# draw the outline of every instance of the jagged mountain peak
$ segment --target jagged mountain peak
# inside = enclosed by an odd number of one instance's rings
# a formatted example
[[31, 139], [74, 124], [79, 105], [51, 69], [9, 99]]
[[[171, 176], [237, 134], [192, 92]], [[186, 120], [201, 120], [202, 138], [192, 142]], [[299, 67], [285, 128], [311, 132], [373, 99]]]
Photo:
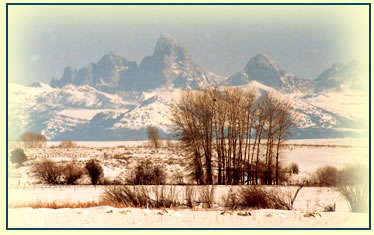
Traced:
[[145, 57], [140, 64], [139, 69], [139, 80], [136, 81], [143, 90], [148, 90], [160, 87], [193, 88], [197, 88], [203, 86], [216, 85], [224, 79], [222, 77], [206, 71], [198, 65], [194, 63], [188, 51], [174, 38], [165, 34], [161, 34], [156, 44], [153, 55]]
[[280, 71], [280, 69], [279, 67], [270, 56], [260, 53], [250, 59], [247, 64], [247, 68], [249, 66], [260, 66], [265, 67], [271, 69], [275, 71]]
[[183, 60], [190, 59], [190, 56], [186, 49], [173, 37], [169, 35], [163, 34], [161, 34], [156, 44], [153, 56], [169, 56], [174, 55], [176, 56], [178, 60]]
[[334, 64], [321, 73], [314, 81], [315, 83], [315, 91], [321, 91], [327, 89], [340, 89], [351, 88], [355, 89], [362, 88], [363, 84], [364, 84], [365, 76], [360, 68], [360, 64], [356, 61], [352, 61], [346, 64]]
[[173, 45], [171, 44], [177, 45], [178, 43], [176, 39], [177, 38], [172, 37], [171, 35], [165, 34], [160, 34], [160, 38], [159, 36], [158, 42], [160, 42], [161, 44], [161, 42], [169, 44]]
[[262, 54], [258, 54], [250, 59], [244, 68], [240, 72], [233, 75], [228, 79], [226, 83], [236, 86], [239, 85], [244, 85], [249, 83], [252, 81], [257, 81], [265, 85], [282, 91], [288, 93], [304, 91], [309, 91], [312, 85], [310, 80], [304, 79], [288, 73], [283, 70], [276, 64], [272, 58], [266, 55]]
[[124, 59], [120, 56], [116, 54], [112, 51], [111, 51], [106, 54], [99, 60], [97, 64], [99, 65], [104, 64], [121, 65], [122, 65]]
[[342, 68], [343, 70], [344, 65], [342, 64], [334, 64], [332, 65], [323, 72], [324, 73], [328, 73], [330, 74], [335, 73], [341, 71]]

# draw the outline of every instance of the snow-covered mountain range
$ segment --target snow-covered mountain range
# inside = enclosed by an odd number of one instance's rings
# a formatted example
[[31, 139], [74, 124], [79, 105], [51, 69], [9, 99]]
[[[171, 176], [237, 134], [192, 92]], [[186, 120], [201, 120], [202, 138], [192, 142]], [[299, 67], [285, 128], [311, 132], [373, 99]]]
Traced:
[[207, 71], [193, 61], [188, 51], [169, 35], [161, 35], [156, 44], [153, 54], [144, 58], [139, 65], [111, 52], [106, 55], [96, 63], [91, 63], [86, 67], [78, 69], [66, 67], [61, 78], [52, 80], [49, 84], [37, 83], [27, 86], [10, 83], [8, 92], [9, 98], [9, 137], [14, 139], [27, 130], [45, 134], [49, 140], [130, 140], [146, 138], [146, 127], [150, 125], [158, 127], [163, 135], [172, 135], [171, 123], [169, 119], [170, 104], [179, 97], [181, 91], [185, 89], [195, 89], [203, 87], [238, 86], [246, 88], [253, 88], [259, 91], [272, 91], [288, 98], [293, 102], [293, 111], [299, 114], [297, 126], [293, 131], [292, 138], [318, 138], [362, 136], [368, 133], [368, 92], [364, 88], [369, 79], [361, 70], [358, 63], [353, 62], [346, 65], [333, 65], [313, 80], [298, 77], [283, 70], [268, 56], [260, 54], [250, 59], [242, 70], [229, 77], [220, 76]]

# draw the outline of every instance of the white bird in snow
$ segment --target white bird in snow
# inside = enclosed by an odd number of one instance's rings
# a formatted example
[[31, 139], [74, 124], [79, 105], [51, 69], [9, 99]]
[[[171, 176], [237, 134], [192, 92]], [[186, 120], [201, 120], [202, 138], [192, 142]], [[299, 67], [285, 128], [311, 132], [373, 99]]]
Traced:
[[127, 215], [127, 214], [131, 214], [131, 211], [127, 209], [124, 210], [119, 213], [121, 213]]
[[163, 209], [163, 210], [158, 212], [157, 214], [160, 215], [177, 216], [176, 217], [180, 216], [180, 213], [178, 212], [173, 211], [175, 210], [169, 210]]
[[143, 210], [144, 215], [146, 215], [150, 213], [150, 211], [148, 207], [148, 201], [147, 203], [147, 207], [144, 209]]
[[282, 213], [281, 213], [271, 212], [273, 213], [269, 213], [265, 216], [270, 217], [286, 217], [286, 215]]

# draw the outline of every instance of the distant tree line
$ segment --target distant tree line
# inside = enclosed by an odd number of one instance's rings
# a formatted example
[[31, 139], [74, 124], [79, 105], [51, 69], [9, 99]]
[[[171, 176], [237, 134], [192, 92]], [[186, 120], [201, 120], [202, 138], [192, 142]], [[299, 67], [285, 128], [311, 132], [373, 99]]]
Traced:
[[271, 93], [265, 93], [257, 98], [254, 90], [235, 88], [225, 88], [221, 90], [210, 88], [205, 90], [185, 91], [178, 102], [172, 106], [172, 120], [175, 125], [175, 130], [182, 142], [188, 157], [191, 174], [197, 184], [211, 184], [215, 182], [219, 184], [279, 184], [281, 177], [280, 155], [283, 141], [289, 136], [291, 127], [295, 124], [296, 116], [292, 115], [290, 102], [283, 100]]

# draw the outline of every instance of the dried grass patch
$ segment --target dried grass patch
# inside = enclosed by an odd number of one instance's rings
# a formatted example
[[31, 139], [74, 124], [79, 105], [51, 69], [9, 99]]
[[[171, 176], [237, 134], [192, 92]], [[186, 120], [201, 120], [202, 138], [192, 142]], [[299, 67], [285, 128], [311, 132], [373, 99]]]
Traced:
[[19, 203], [14, 203], [9, 205], [9, 208], [15, 208], [30, 207], [34, 209], [42, 208], [55, 209], [69, 208], [73, 209], [78, 208], [87, 208], [103, 206], [109, 206], [117, 208], [125, 208], [126, 206], [125, 204], [116, 202], [108, 201], [96, 201], [82, 202], [58, 201], [46, 202], [39, 201], [35, 202]]

